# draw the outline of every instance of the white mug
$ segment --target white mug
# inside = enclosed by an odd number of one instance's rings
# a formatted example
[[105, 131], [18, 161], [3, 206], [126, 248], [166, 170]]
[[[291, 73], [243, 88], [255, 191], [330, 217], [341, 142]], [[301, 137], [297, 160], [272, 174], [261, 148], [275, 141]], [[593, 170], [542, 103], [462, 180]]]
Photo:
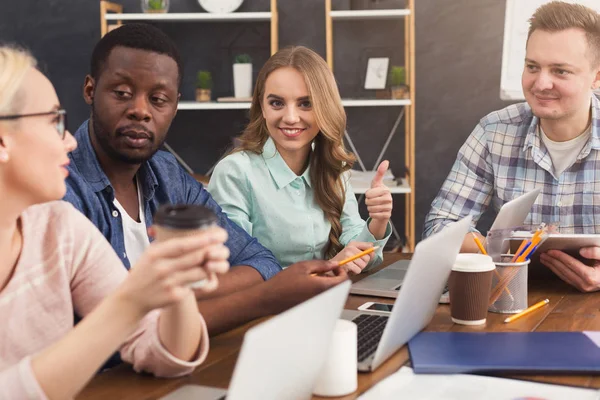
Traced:
[[357, 328], [356, 324], [350, 321], [341, 319], [336, 322], [326, 361], [322, 367], [315, 386], [312, 393], [319, 396], [344, 396], [357, 390]]

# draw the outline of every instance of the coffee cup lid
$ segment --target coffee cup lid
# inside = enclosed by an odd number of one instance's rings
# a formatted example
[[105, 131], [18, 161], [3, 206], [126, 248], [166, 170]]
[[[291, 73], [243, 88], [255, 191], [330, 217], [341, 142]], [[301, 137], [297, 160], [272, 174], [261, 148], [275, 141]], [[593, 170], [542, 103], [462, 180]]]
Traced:
[[461, 253], [457, 255], [457, 257], [452, 268], [453, 271], [464, 272], [484, 272], [496, 269], [492, 258], [488, 255], [471, 253]]
[[199, 205], [162, 205], [156, 212], [154, 216], [154, 223], [158, 225], [174, 229], [196, 229], [213, 224], [217, 224], [217, 218], [213, 211], [206, 207]]

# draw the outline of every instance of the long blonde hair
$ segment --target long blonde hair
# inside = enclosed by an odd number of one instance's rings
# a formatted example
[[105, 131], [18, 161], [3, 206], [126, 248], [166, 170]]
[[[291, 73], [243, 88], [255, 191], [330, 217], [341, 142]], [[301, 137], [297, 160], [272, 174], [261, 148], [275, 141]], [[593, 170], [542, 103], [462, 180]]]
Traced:
[[259, 72], [254, 91], [250, 112], [250, 121], [240, 138], [241, 145], [235, 151], [247, 150], [261, 155], [265, 143], [270, 136], [263, 116], [262, 107], [266, 80], [273, 71], [285, 67], [292, 67], [302, 74], [308, 90], [316, 122], [320, 130], [314, 141], [314, 150], [310, 158], [310, 173], [311, 183], [314, 188], [316, 203], [323, 209], [325, 216], [331, 225], [328, 242], [324, 250], [324, 256], [329, 259], [339, 252], [343, 247], [339, 240], [342, 230], [340, 218], [342, 213], [346, 195], [342, 174], [351, 168], [355, 159], [353, 155], [346, 151], [343, 139], [346, 126], [346, 116], [334, 77], [323, 58], [313, 51], [303, 46], [292, 46], [279, 51], [270, 58]]
[[[24, 104], [24, 99], [20, 92], [20, 89], [27, 74], [31, 67], [36, 67], [36, 61], [28, 51], [17, 48], [6, 46], [0, 46], [0, 115], [7, 115], [17, 113]], [[10, 124], [10, 121], [2, 122]]]

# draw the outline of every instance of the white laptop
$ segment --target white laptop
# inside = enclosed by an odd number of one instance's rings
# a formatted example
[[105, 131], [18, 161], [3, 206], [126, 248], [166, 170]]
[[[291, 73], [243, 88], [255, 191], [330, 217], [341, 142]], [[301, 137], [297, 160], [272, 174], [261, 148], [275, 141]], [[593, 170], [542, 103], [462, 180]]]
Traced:
[[[404, 280], [410, 260], [401, 260], [353, 284], [350, 293], [354, 294], [392, 298], [396, 298], [399, 290]], [[540, 192], [539, 187], [504, 204], [499, 211], [490, 230], [497, 229], [507, 229], [521, 226], [524, 222]]]
[[216, 400], [220, 399], [235, 400], [277, 400], [281, 399], [302, 400], [312, 398], [312, 391], [326, 357], [336, 322], [339, 317], [347, 298], [351, 281], [346, 281], [321, 294], [248, 330], [245, 335], [228, 390], [195, 385], [186, 385], [167, 395], [161, 400], [178, 400], [197, 399]]
[[386, 316], [376, 315], [368, 312], [344, 310], [342, 314], [343, 319], [351, 320], [358, 325], [358, 371], [370, 371], [375, 369], [428, 324], [435, 312], [438, 302], [461, 246], [464, 237], [469, 230], [472, 218], [468, 216], [463, 219], [446, 227], [439, 232], [420, 242], [416, 247], [402, 286], [399, 292], [390, 315]]

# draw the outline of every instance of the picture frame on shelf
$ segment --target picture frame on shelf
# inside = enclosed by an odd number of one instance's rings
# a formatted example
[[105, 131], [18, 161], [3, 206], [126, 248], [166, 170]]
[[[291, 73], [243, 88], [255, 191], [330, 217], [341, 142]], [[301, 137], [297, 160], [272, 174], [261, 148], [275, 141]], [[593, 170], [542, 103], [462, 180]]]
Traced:
[[365, 79], [365, 89], [385, 89], [387, 80], [388, 73], [389, 59], [388, 57], [377, 57], [373, 58], [369, 58], [368, 60]]

